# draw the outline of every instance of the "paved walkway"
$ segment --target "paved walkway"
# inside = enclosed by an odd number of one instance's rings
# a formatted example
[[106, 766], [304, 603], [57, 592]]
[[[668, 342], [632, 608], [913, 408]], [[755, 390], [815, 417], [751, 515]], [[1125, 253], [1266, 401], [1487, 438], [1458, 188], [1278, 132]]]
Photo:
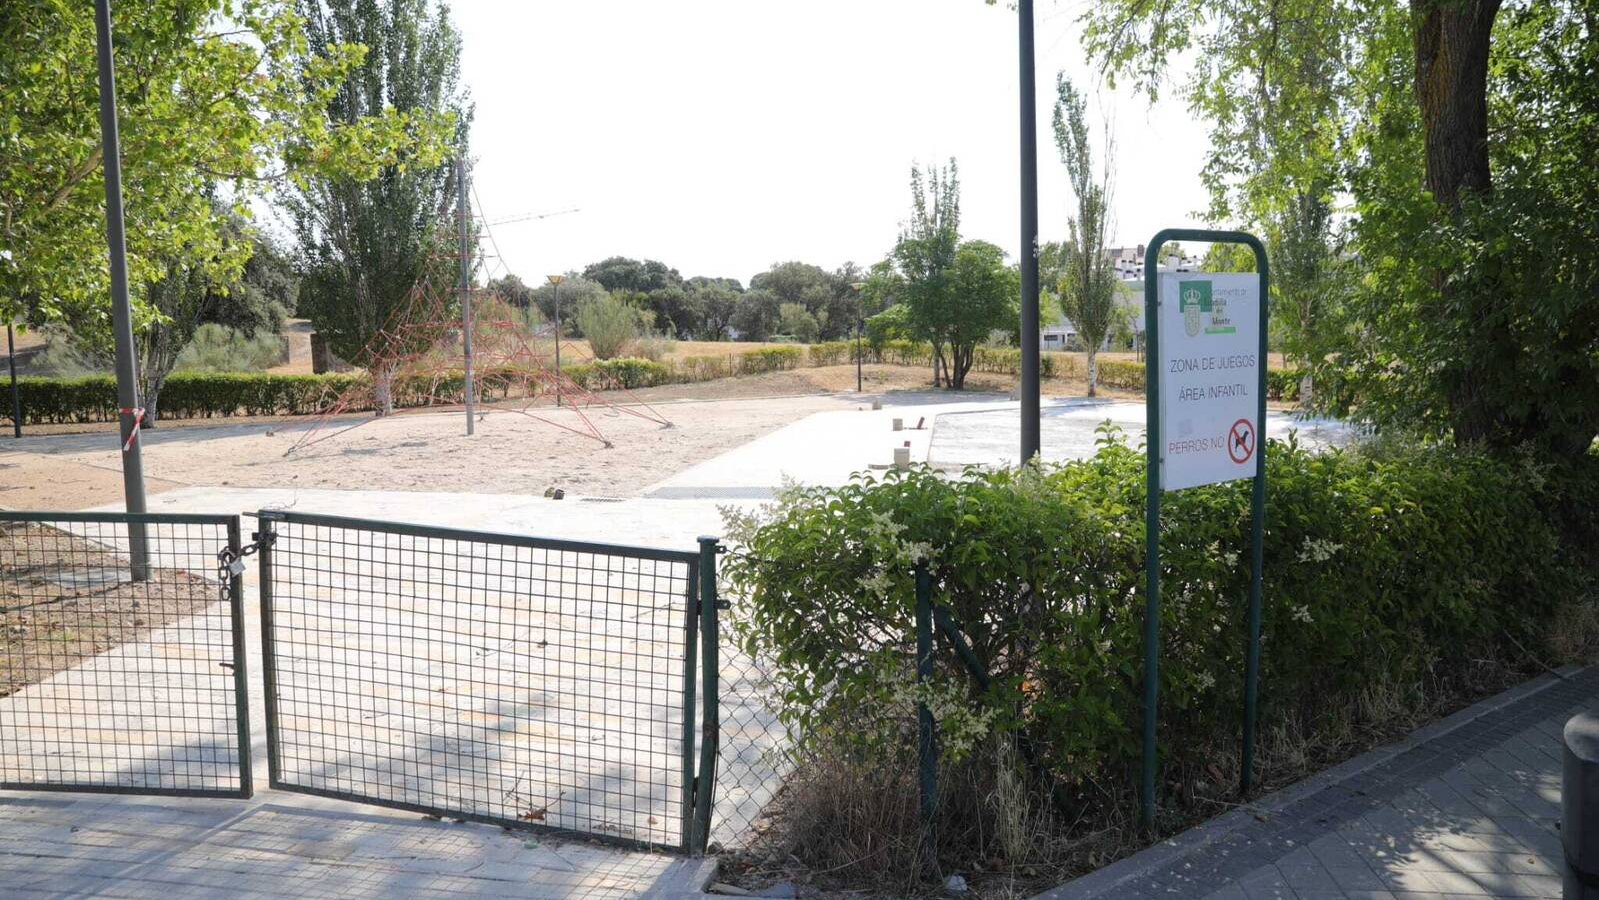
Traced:
[[1560, 732], [1568, 717], [1599, 702], [1599, 666], [1544, 677], [1478, 704], [1414, 734], [1404, 742], [1369, 753], [1253, 805], [1218, 818], [1109, 867], [1040, 895], [1036, 900], [1127, 900], [1162, 897], [1214, 900], [1477, 900], [1484, 898], [1560, 898]]
[[646, 900], [695, 896], [710, 876], [712, 862], [511, 834], [490, 826], [454, 823], [298, 795], [267, 792], [253, 801], [31, 794], [0, 796], [0, 895], [9, 900], [211, 900], [290, 900], [294, 898], [343, 898], [440, 900]]

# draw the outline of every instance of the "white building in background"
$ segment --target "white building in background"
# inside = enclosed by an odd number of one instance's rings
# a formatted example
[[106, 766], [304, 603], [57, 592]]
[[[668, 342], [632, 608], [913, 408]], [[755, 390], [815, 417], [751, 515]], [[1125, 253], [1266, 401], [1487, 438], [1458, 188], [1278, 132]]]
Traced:
[[[1143, 311], [1145, 244], [1135, 246], [1107, 248], [1105, 254], [1112, 262], [1121, 284], [1118, 301], [1123, 307], [1134, 335], [1141, 336], [1144, 328]], [[1040, 333], [1040, 349], [1045, 350], [1083, 349], [1075, 325], [1066, 317], [1057, 304], [1052, 308], [1041, 309], [1041, 319], [1045, 324]], [[1185, 255], [1167, 257], [1157, 263], [1157, 273], [1199, 271], [1201, 258]], [[1131, 349], [1111, 346], [1111, 340], [1108, 336], [1103, 349]]]

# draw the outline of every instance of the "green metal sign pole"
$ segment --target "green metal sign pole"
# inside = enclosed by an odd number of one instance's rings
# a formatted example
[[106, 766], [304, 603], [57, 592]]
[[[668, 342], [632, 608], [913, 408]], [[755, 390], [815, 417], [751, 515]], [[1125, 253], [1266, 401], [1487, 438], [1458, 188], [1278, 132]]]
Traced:
[[1146, 250], [1144, 267], [1146, 334], [1146, 462], [1147, 470], [1145, 563], [1146, 573], [1144, 640], [1144, 704], [1140, 818], [1145, 830], [1153, 830], [1156, 804], [1160, 588], [1159, 556], [1162, 444], [1160, 416], [1160, 342], [1158, 292], [1158, 262], [1160, 249], [1167, 241], [1185, 241], [1247, 244], [1254, 252], [1259, 280], [1259, 307], [1258, 368], [1251, 534], [1252, 577], [1248, 602], [1248, 644], [1246, 652], [1241, 792], [1247, 795], [1251, 791], [1258, 689], [1265, 506], [1265, 449], [1264, 431], [1266, 408], [1269, 269], [1265, 248], [1258, 238], [1245, 232], [1199, 229], [1162, 229], [1151, 240]]

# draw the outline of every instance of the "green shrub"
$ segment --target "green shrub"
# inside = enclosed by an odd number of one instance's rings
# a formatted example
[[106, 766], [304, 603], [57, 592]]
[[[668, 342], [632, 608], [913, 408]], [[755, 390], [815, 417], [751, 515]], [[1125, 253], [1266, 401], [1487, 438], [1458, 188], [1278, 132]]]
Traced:
[[725, 355], [704, 355], [684, 357], [676, 363], [676, 370], [681, 381], [688, 382], [699, 382], [732, 376], [736, 363], [733, 354]]
[[203, 371], [218, 372], [261, 371], [276, 365], [284, 358], [285, 337], [264, 330], [250, 337], [232, 328], [215, 323], [204, 323], [198, 328], [188, 344], [179, 352], [173, 368], [177, 371]]
[[592, 354], [598, 360], [620, 357], [638, 337], [640, 330], [640, 312], [620, 296], [608, 294], [584, 302], [576, 309], [575, 323], [589, 343]]
[[[920, 697], [935, 709], [946, 763], [958, 760], [997, 732], [1011, 732], [1031, 748], [1046, 779], [1072, 796], [1112, 803], [1128, 798], [1139, 758], [1145, 457], [1119, 442], [1106, 442], [1094, 459], [1038, 469], [971, 471], [956, 479], [922, 468], [834, 488], [790, 487], [764, 515], [729, 514], [728, 532], [741, 546], [723, 570], [736, 601], [733, 624], [746, 650], [767, 664], [782, 716], [806, 742], [850, 740], [867, 759], [896, 757]], [[1355, 705], [1373, 685], [1430, 683], [1488, 660], [1519, 660], [1543, 638], [1543, 623], [1564, 599], [1591, 595], [1596, 576], [1593, 551], [1574, 544], [1594, 540], [1596, 513], [1571, 500], [1599, 496], [1599, 457], [1573, 473], [1449, 450], [1402, 450], [1380, 457], [1337, 451], [1319, 453], [1273, 441], [1268, 452], [1262, 723], [1317, 722], [1327, 709]], [[1237, 745], [1248, 582], [1249, 482], [1236, 482], [1166, 494], [1162, 546], [1161, 756], [1167, 777], [1189, 787]], [[936, 602], [948, 608], [994, 680], [987, 692], [977, 689], [943, 640], [932, 685], [915, 686], [912, 565], [919, 556], [930, 559]]]
[[591, 362], [563, 368], [565, 374], [583, 387], [593, 390], [631, 389], [655, 386], [672, 382], [674, 372], [668, 365], [641, 358], [625, 357], [613, 359], [598, 359]]
[[855, 345], [853, 340], [847, 341], [834, 341], [811, 344], [808, 349], [809, 362], [811, 366], [816, 367], [838, 365], [855, 362]]
[[806, 350], [803, 346], [793, 345], [764, 347], [746, 351], [740, 356], [739, 374], [761, 374], [798, 368], [805, 359]]
[[[366, 376], [358, 374], [294, 375], [250, 373], [174, 372], [165, 382], [160, 398], [163, 418], [173, 419], [243, 415], [302, 415], [317, 412], [330, 399]], [[25, 424], [54, 424], [114, 421], [117, 411], [115, 379], [107, 374], [71, 378], [25, 377], [18, 380]]]

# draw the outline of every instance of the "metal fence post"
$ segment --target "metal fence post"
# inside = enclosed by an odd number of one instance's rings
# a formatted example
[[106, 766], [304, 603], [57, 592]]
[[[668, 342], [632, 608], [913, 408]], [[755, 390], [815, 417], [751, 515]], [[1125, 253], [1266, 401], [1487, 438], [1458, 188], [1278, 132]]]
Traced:
[[[924, 860], [929, 866], [937, 862], [935, 820], [937, 805], [937, 763], [935, 727], [930, 709], [924, 699], [918, 702], [918, 740], [920, 816], [922, 828]], [[925, 686], [933, 675], [933, 650], [931, 581], [927, 560], [918, 560], [915, 569], [915, 624], [917, 648], [917, 681], [919, 687]]]
[[[249, 798], [253, 795], [253, 776], [251, 764], [251, 739], [248, 702], [247, 652], [245, 639], [243, 599], [244, 583], [242, 571], [232, 572], [229, 581], [229, 595], [232, 624], [232, 645], [234, 686], [236, 697], [236, 719], [240, 784], [242, 797]], [[227, 524], [228, 545], [232, 561], [240, 561], [242, 550], [241, 527], [239, 516], [229, 517]]]
[[269, 512], [263, 511], [258, 514], [258, 531], [251, 537], [259, 543], [259, 596], [266, 734], [270, 786], [277, 789], [281, 783], [281, 770], [279, 756], [279, 730], [277, 718], [277, 683], [275, 659], [273, 608], [273, 548], [275, 537]]
[[696, 562], [692, 568], [685, 600], [684, 631], [682, 771], [680, 843], [685, 850], [693, 850], [694, 827], [697, 790], [695, 766], [696, 730], [697, 724], [696, 687], [698, 648], [697, 640], [700, 623], [700, 595], [702, 588], [701, 563]]
[[719, 549], [719, 538], [712, 536], [699, 537], [700, 554], [700, 608], [702, 676], [704, 701], [699, 769], [694, 807], [694, 830], [691, 851], [703, 853], [708, 846], [719, 743], [719, 609], [716, 587], [716, 555]]

